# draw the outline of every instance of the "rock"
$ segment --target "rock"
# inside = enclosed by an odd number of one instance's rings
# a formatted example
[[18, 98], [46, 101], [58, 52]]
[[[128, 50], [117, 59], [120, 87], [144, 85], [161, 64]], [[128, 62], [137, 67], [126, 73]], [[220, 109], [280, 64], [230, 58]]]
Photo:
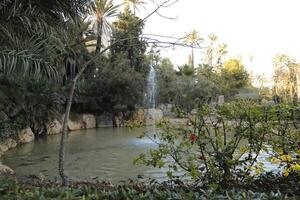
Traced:
[[46, 178], [46, 177], [41, 171], [37, 176], [37, 177], [40, 181], [44, 181]]
[[7, 150], [8, 152], [8, 148], [6, 144], [2, 143], [0, 143], [0, 158]]
[[21, 144], [29, 143], [30, 142], [34, 140], [34, 135], [31, 129], [29, 128], [28, 128], [21, 130], [18, 134], [18, 139]]
[[267, 102], [267, 106], [272, 106], [276, 105], [275, 101], [271, 100]]
[[171, 104], [160, 104], [158, 107], [158, 109], [162, 110], [164, 116], [173, 117], [174, 115], [173, 111], [172, 113], [173, 105]]
[[82, 121], [72, 121], [70, 118], [68, 124], [68, 129], [71, 131], [77, 130], [84, 129], [84, 125], [83, 125]]
[[113, 126], [116, 127], [123, 127], [124, 125], [124, 114], [121, 112], [119, 112], [115, 114], [113, 122]]
[[[71, 131], [79, 130], [84, 129], [96, 128], [96, 118], [94, 115], [90, 114], [79, 114], [71, 113], [69, 118], [68, 125], [68, 130]], [[63, 114], [61, 117], [61, 121], [60, 119], [55, 119], [51, 121], [47, 124], [47, 134], [49, 135], [54, 134], [58, 134], [62, 132], [64, 116]]]
[[90, 114], [83, 114], [82, 117], [83, 123], [86, 129], [96, 128], [96, 119], [94, 115]]
[[1, 121], [5, 122], [9, 120], [9, 117], [2, 111], [0, 111], [0, 121]]
[[57, 134], [61, 133], [62, 129], [62, 124], [59, 120], [55, 119], [54, 120], [49, 122], [46, 127], [47, 129], [47, 135]]
[[154, 125], [155, 123], [155, 122], [159, 121], [163, 118], [163, 114], [162, 110], [158, 109], [150, 108], [152, 109], [147, 109], [146, 112], [146, 125]]
[[9, 138], [7, 139], [6, 139], [0, 143], [0, 157], [7, 151], [10, 149], [14, 148], [18, 145], [17, 144], [16, 140]]
[[8, 139], [3, 143], [7, 146], [8, 149], [12, 149], [16, 147], [17, 146], [17, 142], [13, 139], [10, 138]]
[[143, 109], [139, 108], [138, 110], [134, 112], [132, 119], [134, 121], [140, 123], [144, 123], [146, 122], [146, 118], [145, 111]]
[[85, 127], [85, 126], [82, 119], [82, 115], [77, 114], [73, 113], [71, 113], [69, 117], [68, 125], [68, 129], [71, 131], [84, 129]]
[[198, 109], [192, 109], [190, 113], [192, 115], [197, 115], [198, 111]]
[[0, 176], [7, 175], [13, 175], [14, 173], [14, 172], [11, 168], [7, 166], [2, 164], [1, 162], [0, 164]]
[[220, 95], [219, 97], [218, 95], [218, 105], [223, 105], [225, 101], [225, 99], [224, 95]]
[[96, 117], [96, 125], [98, 128], [105, 127], [113, 127], [113, 115], [110, 113], [104, 112], [106, 113], [101, 114], [101, 115]]

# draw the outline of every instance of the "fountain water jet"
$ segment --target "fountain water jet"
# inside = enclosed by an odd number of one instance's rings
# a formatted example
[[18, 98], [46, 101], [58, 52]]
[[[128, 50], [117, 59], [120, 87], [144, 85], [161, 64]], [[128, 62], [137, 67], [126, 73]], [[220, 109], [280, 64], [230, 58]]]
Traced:
[[157, 109], [155, 109], [156, 105], [156, 72], [152, 62], [151, 64], [150, 66], [150, 70], [147, 81], [147, 92], [145, 96], [146, 98], [144, 99], [146, 110], [146, 124], [149, 125], [154, 125], [156, 120], [161, 120], [163, 116], [163, 114], [161, 110]]
[[146, 107], [150, 109], [151, 108], [155, 108], [156, 104], [156, 72], [153, 66], [153, 64], [150, 65], [150, 70], [147, 81], [147, 87], [146, 102]]

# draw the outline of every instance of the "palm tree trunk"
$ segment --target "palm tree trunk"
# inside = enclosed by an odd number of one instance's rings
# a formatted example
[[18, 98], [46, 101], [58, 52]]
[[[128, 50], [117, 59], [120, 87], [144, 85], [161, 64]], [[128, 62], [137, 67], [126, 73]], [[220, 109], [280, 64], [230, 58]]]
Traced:
[[98, 54], [101, 50], [102, 40], [103, 24], [103, 20], [99, 20], [101, 21], [98, 21], [97, 28], [97, 39], [96, 54]]
[[190, 56], [192, 56], [191, 60], [193, 69], [194, 69], [194, 47], [192, 47], [192, 55]]

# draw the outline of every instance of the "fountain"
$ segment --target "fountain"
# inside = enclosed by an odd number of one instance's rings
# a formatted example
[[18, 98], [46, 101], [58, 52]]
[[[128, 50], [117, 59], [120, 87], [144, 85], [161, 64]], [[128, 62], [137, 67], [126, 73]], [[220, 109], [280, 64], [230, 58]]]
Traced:
[[153, 66], [153, 64], [150, 65], [150, 70], [147, 81], [147, 86], [146, 103], [146, 107], [150, 109], [153, 108], [151, 109], [155, 108], [156, 104], [156, 72]]
[[150, 68], [150, 70], [147, 81], [147, 92], [145, 96], [145, 107], [147, 108], [146, 113], [146, 124], [149, 125], [154, 125], [156, 120], [161, 120], [163, 116], [162, 110], [156, 109], [156, 71], [153, 65], [153, 63], [151, 63]]

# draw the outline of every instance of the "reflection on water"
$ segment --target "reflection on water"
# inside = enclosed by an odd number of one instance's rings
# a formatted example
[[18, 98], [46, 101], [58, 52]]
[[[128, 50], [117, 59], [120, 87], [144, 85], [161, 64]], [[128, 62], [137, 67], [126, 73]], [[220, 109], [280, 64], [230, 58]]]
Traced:
[[[145, 152], [150, 148], [155, 147], [155, 144], [150, 140], [146, 138], [142, 139], [136, 138], [146, 129], [139, 129], [131, 130], [124, 128], [115, 129], [111, 128], [104, 128], [100, 129], [82, 130], [70, 133], [67, 140], [66, 157], [66, 171], [72, 179], [88, 179], [92, 178], [107, 179], [114, 181], [124, 180], [130, 178], [134, 178], [141, 173], [147, 177], [152, 177], [160, 179], [165, 177], [166, 169], [156, 169], [151, 167], [137, 166], [133, 166], [133, 159], [141, 153]], [[21, 146], [8, 152], [3, 159], [3, 163], [11, 167], [19, 175], [36, 174], [40, 172], [50, 177], [57, 177], [58, 171], [58, 152], [60, 135], [53, 135]]]
[[[67, 140], [66, 157], [66, 170], [69, 176], [73, 179], [88, 179], [95, 178], [112, 180], [114, 182], [130, 178], [134, 179], [138, 175], [142, 175], [160, 180], [165, 179], [167, 169], [159, 169], [151, 167], [137, 166], [133, 166], [133, 159], [141, 153], [148, 151], [149, 148], [154, 148], [155, 144], [149, 139], [145, 138], [142, 139], [136, 138], [147, 129], [136, 129], [132, 130], [124, 128], [112, 129], [114, 128], [102, 128], [100, 129], [82, 130], [70, 133]], [[3, 163], [11, 167], [19, 175], [37, 174], [41, 172], [45, 175], [52, 178], [57, 178], [58, 174], [58, 152], [60, 135], [53, 135], [21, 146], [8, 152], [3, 159]], [[269, 156], [265, 153], [262, 153], [259, 160], [264, 162], [268, 171], [275, 170], [274, 166], [265, 160]], [[154, 128], [148, 127], [152, 132]]]

